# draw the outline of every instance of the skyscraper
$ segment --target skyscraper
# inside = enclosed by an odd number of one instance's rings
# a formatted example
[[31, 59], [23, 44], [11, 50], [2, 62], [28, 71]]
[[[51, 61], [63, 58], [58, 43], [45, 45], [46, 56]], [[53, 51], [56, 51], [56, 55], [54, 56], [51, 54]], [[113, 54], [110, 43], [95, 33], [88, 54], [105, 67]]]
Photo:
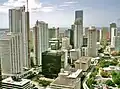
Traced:
[[75, 14], [75, 23], [73, 24], [75, 24], [74, 37], [74, 47], [75, 49], [79, 49], [80, 50], [83, 44], [83, 12], [81, 9], [80, 11], [76, 11]]
[[111, 28], [111, 46], [114, 47], [115, 47], [115, 43], [114, 45], [115, 41], [114, 37], [118, 36], [117, 35], [117, 28]]
[[39, 66], [42, 65], [42, 52], [44, 52], [48, 50], [49, 45], [48, 40], [49, 42], [48, 31], [48, 24], [42, 21], [37, 21], [35, 26], [33, 30], [33, 38], [34, 50], [35, 56], [34, 61], [35, 65]]
[[23, 66], [22, 61], [23, 61], [22, 57], [23, 59], [22, 50], [22, 42], [21, 44], [22, 35], [19, 33], [20, 34], [16, 33], [3, 33], [3, 34], [0, 38], [0, 54], [1, 64], [3, 76], [5, 75], [6, 76], [10, 76], [12, 73], [12, 75], [21, 74], [23, 71]]
[[25, 12], [25, 6], [22, 7], [13, 9], [10, 9], [9, 12], [9, 26], [10, 32], [17, 33], [21, 33], [22, 35], [22, 41], [21, 39], [22, 47], [23, 61], [23, 66], [29, 68], [30, 68], [30, 59], [29, 55], [30, 57], [29, 48], [29, 12]]
[[116, 28], [116, 26], [117, 28], [116, 23], [111, 23], [110, 26], [110, 43], [111, 41], [111, 37], [112, 33], [111, 30], [112, 28]]
[[[92, 27], [89, 28], [87, 38], [88, 36], [88, 46], [87, 44], [88, 48], [88, 56], [93, 57], [97, 56], [97, 44], [96, 46], [97, 42], [97, 34], [96, 36], [97, 33], [96, 28], [92, 26]], [[92, 52], [91, 53], [91, 51], [92, 51]]]

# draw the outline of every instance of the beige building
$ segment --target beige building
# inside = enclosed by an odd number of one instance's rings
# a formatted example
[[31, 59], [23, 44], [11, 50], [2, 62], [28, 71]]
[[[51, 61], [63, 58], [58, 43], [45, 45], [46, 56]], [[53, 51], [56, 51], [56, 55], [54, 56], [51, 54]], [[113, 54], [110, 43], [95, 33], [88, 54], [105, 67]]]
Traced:
[[[88, 33], [87, 38], [88, 36], [88, 44], [87, 42], [88, 46], [87, 44], [88, 48], [88, 56], [91, 57], [96, 57], [97, 55], [97, 32], [95, 27], [94, 26], [90, 26], [92, 27], [89, 27]], [[92, 51], [92, 52], [91, 53], [91, 51]]]
[[91, 57], [82, 57], [76, 61], [75, 64], [75, 69], [82, 69], [84, 71], [88, 71], [86, 70], [90, 67], [91, 61]]
[[54, 89], [81, 89], [81, 80], [82, 70], [81, 69], [77, 69], [79, 70], [72, 72], [74, 71], [65, 71], [63, 70], [55, 80], [56, 81], [53, 81], [50, 85], [51, 88]]

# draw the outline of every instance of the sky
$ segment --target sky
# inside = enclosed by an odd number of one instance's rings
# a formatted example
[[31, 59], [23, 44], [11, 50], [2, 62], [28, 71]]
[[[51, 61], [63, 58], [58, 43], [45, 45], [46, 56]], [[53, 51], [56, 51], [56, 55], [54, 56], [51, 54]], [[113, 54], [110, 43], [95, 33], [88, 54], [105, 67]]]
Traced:
[[[30, 14], [30, 26], [33, 27], [36, 21], [36, 20], [43, 21], [44, 21], [49, 24], [49, 27], [70, 27], [74, 22], [74, 15], [76, 10], [83, 10], [84, 26], [89, 26], [93, 25], [97, 27], [109, 26], [110, 23], [115, 22], [117, 23], [119, 18], [120, 18], [120, 0], [27, 0], [29, 1], [28, 5]], [[9, 16], [8, 9], [21, 6], [26, 5], [26, 0], [0, 0], [0, 28], [8, 28], [9, 26]], [[120, 20], [119, 21], [120, 23]]]

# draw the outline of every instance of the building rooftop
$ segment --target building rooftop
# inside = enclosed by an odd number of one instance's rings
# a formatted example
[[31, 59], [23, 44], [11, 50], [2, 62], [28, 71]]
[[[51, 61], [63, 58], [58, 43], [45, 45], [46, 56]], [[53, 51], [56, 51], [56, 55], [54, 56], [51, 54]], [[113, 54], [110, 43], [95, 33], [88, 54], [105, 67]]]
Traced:
[[74, 88], [76, 80], [77, 77], [82, 73], [82, 69], [78, 69], [77, 71], [71, 73], [68, 71], [64, 71], [64, 73], [60, 73], [58, 77], [56, 78], [54, 82], [51, 83], [51, 86], [61, 86], [70, 88]]
[[22, 86], [27, 83], [31, 81], [27, 79], [21, 79], [21, 81], [15, 81], [10, 77], [8, 78], [7, 78], [3, 80], [2, 79], [2, 83], [5, 83], [15, 85]]
[[81, 57], [80, 59], [75, 62], [79, 62], [86, 63], [90, 60], [91, 60], [92, 57]]

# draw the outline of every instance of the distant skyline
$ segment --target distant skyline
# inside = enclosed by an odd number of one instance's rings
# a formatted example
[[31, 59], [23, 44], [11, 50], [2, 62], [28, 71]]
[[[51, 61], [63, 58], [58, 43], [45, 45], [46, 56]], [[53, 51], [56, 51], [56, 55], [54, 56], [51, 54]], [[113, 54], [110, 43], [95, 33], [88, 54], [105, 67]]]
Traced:
[[[83, 10], [84, 22], [84, 27], [93, 25], [97, 27], [107, 26], [108, 27], [110, 23], [115, 22], [117, 23], [117, 21], [120, 17], [120, 9], [119, 11], [120, 5], [120, 0], [28, 0], [29, 2], [28, 7], [29, 5], [30, 17], [30, 26], [33, 27], [36, 21], [36, 20], [43, 21], [47, 22], [49, 25], [49, 27], [70, 27], [74, 22], [75, 16], [75, 11], [78, 10]], [[26, 0], [0, 0], [0, 28], [7, 28], [9, 27], [9, 23], [8, 10], [9, 8], [18, 7], [24, 5], [25, 5], [26, 1], [25, 3]]]

